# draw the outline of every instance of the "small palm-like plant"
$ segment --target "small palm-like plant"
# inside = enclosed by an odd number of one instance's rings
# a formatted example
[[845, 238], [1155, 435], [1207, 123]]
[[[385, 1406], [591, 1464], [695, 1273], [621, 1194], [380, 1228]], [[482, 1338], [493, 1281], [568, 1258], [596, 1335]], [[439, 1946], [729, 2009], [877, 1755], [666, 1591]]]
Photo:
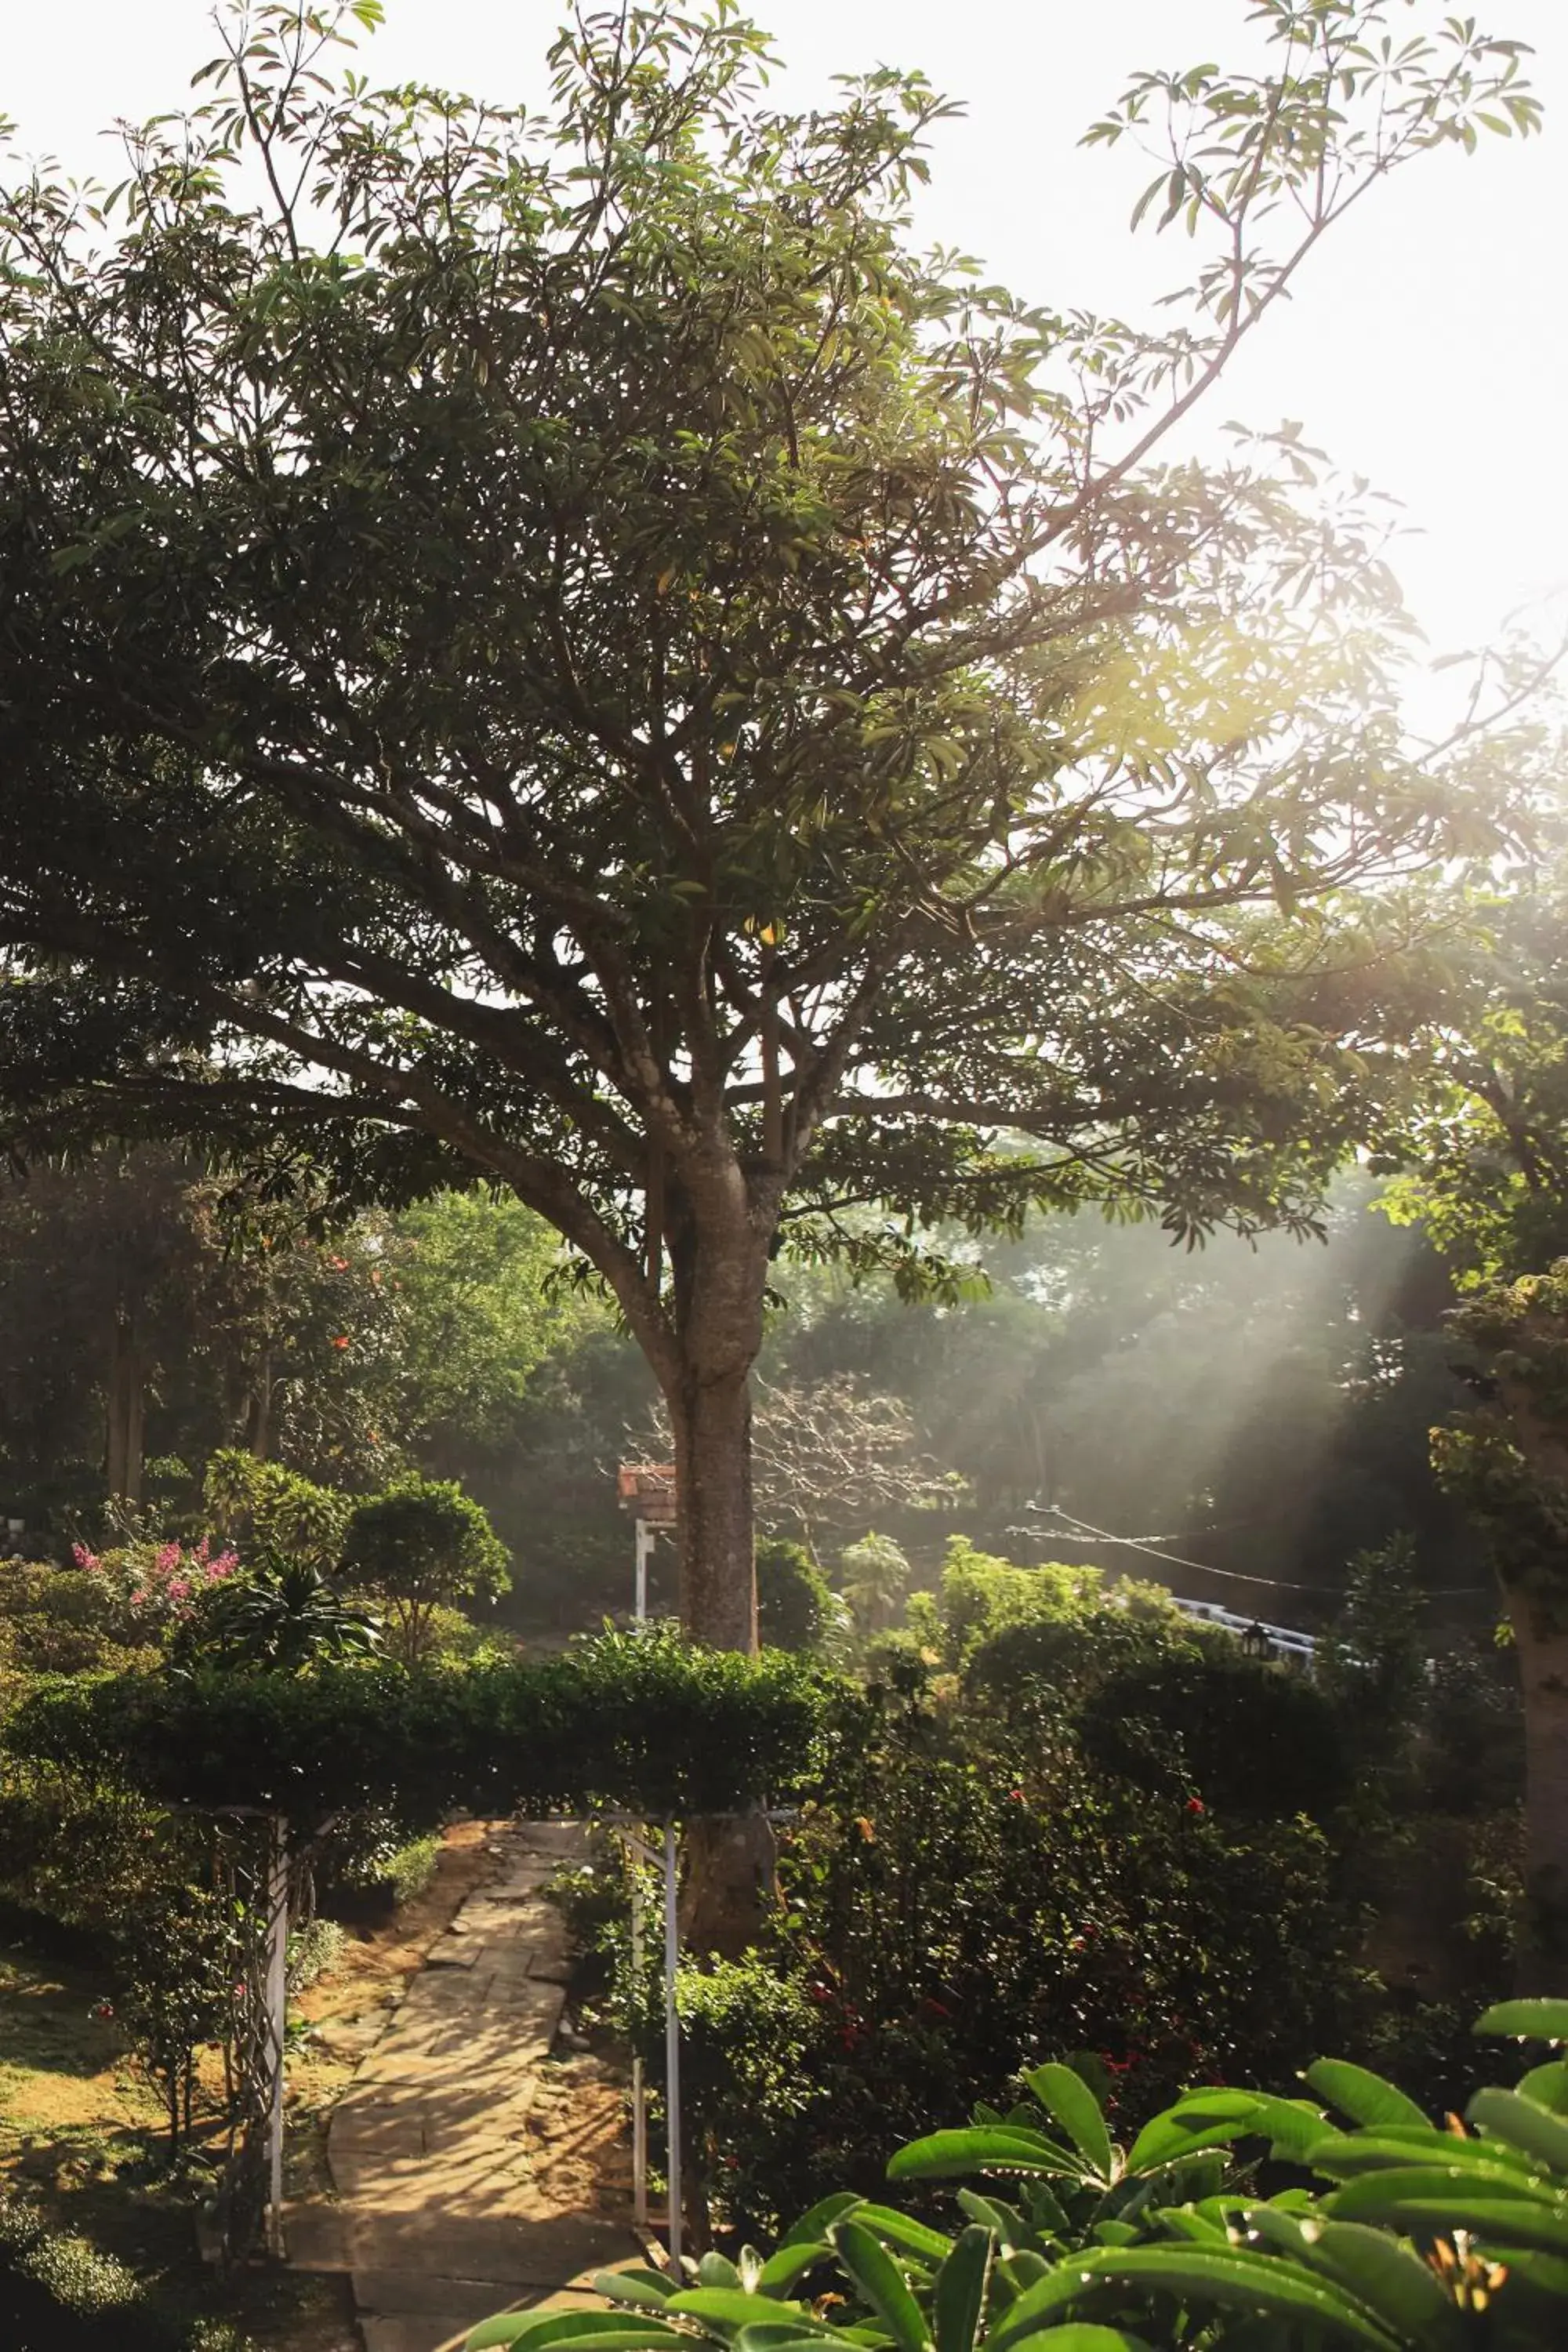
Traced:
[[381, 1622], [373, 1612], [342, 1597], [312, 1562], [272, 1553], [263, 1555], [254, 1567], [215, 1591], [192, 1622], [181, 1645], [181, 1663], [298, 1674], [318, 1664], [347, 1663], [376, 1655], [381, 1646]]
[[[1189, 2092], [1121, 2149], [1089, 2084], [1066, 2065], [1042, 2065], [1026, 2077], [1033, 2104], [906, 2146], [889, 2166], [893, 2179], [926, 2181], [979, 2176], [986, 2185], [957, 2191], [964, 2226], [955, 2234], [848, 2192], [826, 2200], [803, 2218], [772, 2254], [705, 2255], [689, 2277], [644, 2268], [603, 2274], [595, 2283], [613, 2310], [500, 2315], [470, 2333], [466, 2352], [1542, 2352], [1568, 2344], [1568, 2063], [1555, 2057], [1510, 2089], [1479, 2091], [1465, 2116], [1436, 2126], [1394, 2086], [1355, 2064], [1320, 2061], [1302, 2078], [1309, 2096], [1290, 2098], [1219, 2088]], [[1488, 2011], [1477, 2032], [1568, 2043], [1568, 2001], [1514, 2001]], [[1265, 2154], [1289, 2162], [1319, 2183], [1258, 2198], [1249, 2176]]]

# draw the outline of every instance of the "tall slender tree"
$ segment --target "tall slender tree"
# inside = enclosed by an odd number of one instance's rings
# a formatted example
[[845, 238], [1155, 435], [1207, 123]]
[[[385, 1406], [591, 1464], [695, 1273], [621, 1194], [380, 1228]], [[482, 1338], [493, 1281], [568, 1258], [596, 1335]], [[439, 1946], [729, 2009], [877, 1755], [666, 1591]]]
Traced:
[[[917, 1213], [1007, 1221], [1034, 1202], [1108, 1202], [1196, 1234], [1216, 1221], [1310, 1223], [1321, 1178], [1351, 1135], [1368, 981], [1324, 965], [1303, 910], [1491, 835], [1463, 761], [1423, 766], [1401, 735], [1394, 681], [1403, 626], [1376, 509], [1331, 488], [1293, 427], [1209, 469], [1164, 453], [1319, 244], [1390, 173], [1432, 148], [1536, 122], [1518, 47], [1450, 17], [1420, 33], [1394, 0], [1261, 0], [1268, 70], [1142, 74], [1091, 138], [1153, 146], [1159, 173], [1139, 208], [1194, 237], [1194, 270], [1157, 331], [1029, 307], [910, 237], [909, 199], [942, 103], [920, 77], [879, 70], [805, 115], [765, 104], [763, 37], [724, 0], [703, 18], [628, 1], [567, 27], [542, 118], [331, 72], [333, 48], [380, 9], [260, 0], [232, 16], [197, 110], [130, 134], [127, 179], [110, 193], [23, 175], [0, 198], [0, 1076], [12, 1137], [155, 1123], [327, 1158], [361, 1190], [499, 1180], [558, 1228], [614, 1293], [668, 1399], [680, 1474], [683, 1615], [707, 1640], [754, 1643], [748, 1381], [781, 1233], [911, 1265]], [[838, 1223], [847, 1202], [889, 1204], [885, 1231]]]

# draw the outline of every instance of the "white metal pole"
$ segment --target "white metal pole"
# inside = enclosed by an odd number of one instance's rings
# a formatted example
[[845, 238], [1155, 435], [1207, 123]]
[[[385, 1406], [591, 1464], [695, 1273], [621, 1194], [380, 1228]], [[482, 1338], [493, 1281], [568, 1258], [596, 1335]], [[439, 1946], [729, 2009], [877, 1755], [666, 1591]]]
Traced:
[[[632, 2102], [634, 2215], [637, 2228], [646, 2230], [647, 2222], [647, 2105], [645, 2063], [639, 2054], [632, 2062]], [[627, 1857], [631, 1871], [631, 1949], [633, 1979], [639, 2011], [644, 1978], [645, 1949], [642, 1859], [635, 1844], [627, 1843]]]
[[670, 2268], [678, 2282], [681, 2273], [681, 2200], [679, 2042], [676, 1991], [679, 1959], [677, 1836], [674, 1822], [667, 1822], [664, 1831], [666, 2042], [666, 2105], [668, 2134], [668, 2226]]
[[271, 1846], [268, 1893], [268, 1955], [267, 1982], [268, 2029], [271, 2066], [268, 2139], [268, 2245], [274, 2256], [283, 2259], [283, 2177], [284, 2062], [287, 2003], [287, 1949], [289, 1928], [289, 1874], [288, 1823], [279, 1814], [269, 1823]]
[[636, 1521], [636, 1561], [635, 1619], [639, 1625], [646, 1622], [647, 1614], [647, 1574], [649, 1559], [655, 1539], [653, 1528], [640, 1517]]

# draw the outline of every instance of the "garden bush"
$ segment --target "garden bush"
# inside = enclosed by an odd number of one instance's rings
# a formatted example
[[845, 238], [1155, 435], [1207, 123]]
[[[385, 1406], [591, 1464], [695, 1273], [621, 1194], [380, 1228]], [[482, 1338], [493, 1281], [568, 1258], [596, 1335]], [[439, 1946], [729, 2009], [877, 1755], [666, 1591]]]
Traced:
[[482, 1507], [453, 1482], [409, 1478], [355, 1506], [346, 1526], [340, 1564], [345, 1582], [373, 1593], [385, 1608], [395, 1633], [395, 1649], [405, 1663], [413, 1664], [430, 1650], [433, 1612], [471, 1597], [493, 1599], [510, 1586], [507, 1554]]
[[441, 1836], [434, 1831], [408, 1840], [392, 1817], [381, 1811], [355, 1816], [333, 1829], [319, 1852], [314, 1872], [318, 1907], [324, 1920], [361, 1924], [388, 1918], [395, 1909], [423, 1894], [435, 1877], [441, 1849]]
[[775, 1652], [757, 1662], [659, 1636], [606, 1636], [556, 1657], [463, 1667], [326, 1666], [309, 1675], [216, 1673], [54, 1683], [33, 1689], [0, 1733], [14, 1756], [132, 1789], [156, 1802], [276, 1810], [307, 1831], [341, 1813], [389, 1812], [404, 1839], [429, 1831], [458, 1809], [488, 1818], [531, 1804], [545, 1811], [580, 1809], [595, 1798], [638, 1808], [655, 1819], [721, 1811], [800, 1788], [819, 1768], [824, 1727], [835, 1707], [854, 1714], [854, 1697], [819, 1670]]
[[1286, 1818], [1300, 1812], [1322, 1822], [1348, 1799], [1355, 1780], [1355, 1761], [1340, 1712], [1321, 1691], [1291, 1671], [1247, 1657], [1227, 1635], [1130, 1662], [1106, 1676], [1076, 1713], [1074, 1727], [1086, 1754], [1103, 1770], [1146, 1790], [1197, 1795], [1212, 1809]]
[[[1194, 1795], [1143, 1792], [1087, 1763], [1068, 1741], [1050, 1751], [917, 1698], [846, 1725], [817, 1796], [780, 1832], [780, 1906], [755, 1985], [769, 2032], [746, 2029], [742, 1979], [727, 1983], [724, 2030], [733, 2043], [730, 2075], [692, 2092], [691, 2118], [701, 2166], [735, 2226], [777, 2227], [785, 2213], [838, 2185], [869, 2189], [891, 2131], [918, 2132], [936, 2116], [1010, 2098], [1018, 2065], [1090, 2054], [1121, 2121], [1147, 2114], [1194, 2075], [1265, 2081], [1356, 2028], [1365, 1991], [1358, 1959], [1363, 1916], [1339, 1895], [1333, 1853], [1311, 1822], [1226, 1818]], [[803, 2094], [781, 2103], [773, 2090], [782, 2066]]]
[[122, 1602], [108, 1579], [84, 1567], [63, 1569], [45, 1562], [0, 1561], [0, 1669], [15, 1675], [138, 1671], [155, 1664], [159, 1655], [148, 1624]]
[[817, 1653], [838, 1626], [844, 1607], [802, 1545], [776, 1538], [761, 1540], [755, 1549], [759, 1635], [763, 1645], [797, 1653]]
[[22, 2199], [5, 2196], [0, 2202], [0, 2336], [6, 2352], [256, 2352], [248, 2338], [222, 2319], [201, 2315], [142, 2278], [127, 2265], [76, 2233], [53, 2229], [35, 2205]]
[[911, 1631], [934, 1650], [946, 1671], [962, 1670], [984, 1643], [1007, 1628], [1046, 1622], [1068, 1622], [1092, 1608], [1104, 1591], [1099, 1570], [1050, 1563], [1026, 1568], [980, 1550], [963, 1537], [949, 1539], [936, 1594], [913, 1596], [907, 1616]]

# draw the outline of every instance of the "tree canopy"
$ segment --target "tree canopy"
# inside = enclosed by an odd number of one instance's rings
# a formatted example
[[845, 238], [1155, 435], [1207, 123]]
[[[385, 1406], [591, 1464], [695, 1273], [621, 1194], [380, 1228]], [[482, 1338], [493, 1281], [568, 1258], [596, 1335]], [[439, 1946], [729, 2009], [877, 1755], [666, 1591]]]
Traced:
[[1142, 74], [1091, 139], [1152, 143], [1159, 172], [1143, 203], [1194, 240], [1193, 274], [1155, 331], [1030, 306], [910, 236], [909, 198], [942, 101], [918, 75], [877, 71], [808, 115], [767, 106], [764, 38], [724, 0], [705, 18], [630, 4], [566, 27], [542, 117], [331, 71], [334, 49], [379, 9], [262, 1], [230, 16], [199, 107], [130, 134], [128, 178], [108, 193], [23, 175], [0, 209], [0, 1078], [12, 1138], [169, 1124], [328, 1163], [354, 1189], [408, 1196], [451, 1179], [499, 1181], [557, 1228], [613, 1292], [668, 1400], [681, 1477], [683, 1613], [709, 1639], [753, 1642], [747, 1384], [779, 1234], [910, 1267], [915, 1214], [1007, 1222], [1031, 1202], [1112, 1202], [1186, 1233], [1311, 1220], [1321, 1178], [1354, 1132], [1373, 1024], [1398, 1033], [1400, 992], [1362, 913], [1328, 962], [1301, 908], [1496, 838], [1508, 815], [1468, 757], [1418, 758], [1396, 713], [1402, 618], [1376, 503], [1331, 481], [1293, 426], [1208, 469], [1167, 456], [1171, 436], [1327, 235], [1389, 173], [1432, 147], [1535, 124], [1519, 47], [1452, 17], [1413, 37], [1391, 0], [1261, 5], [1268, 70]]

